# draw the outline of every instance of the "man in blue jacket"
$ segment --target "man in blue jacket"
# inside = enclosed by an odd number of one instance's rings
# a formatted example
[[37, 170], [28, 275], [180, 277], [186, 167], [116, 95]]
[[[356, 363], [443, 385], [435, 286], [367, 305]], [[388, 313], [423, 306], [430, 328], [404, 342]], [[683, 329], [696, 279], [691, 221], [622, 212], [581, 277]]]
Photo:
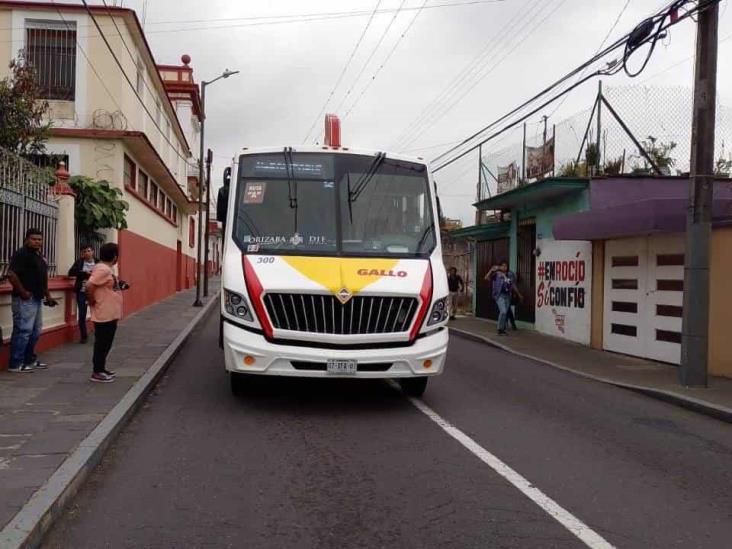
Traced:
[[507, 326], [508, 318], [511, 306], [511, 299], [514, 295], [521, 301], [523, 298], [516, 285], [516, 275], [508, 269], [508, 263], [503, 261], [497, 266], [493, 266], [490, 271], [486, 274], [485, 279], [492, 281], [492, 295], [495, 301], [499, 311], [498, 324], [498, 335], [505, 335]]

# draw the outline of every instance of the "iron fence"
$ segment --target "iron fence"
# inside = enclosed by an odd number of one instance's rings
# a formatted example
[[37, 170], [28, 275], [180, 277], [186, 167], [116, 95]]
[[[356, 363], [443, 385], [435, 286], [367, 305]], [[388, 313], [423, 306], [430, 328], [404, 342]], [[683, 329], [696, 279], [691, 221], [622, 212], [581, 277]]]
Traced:
[[82, 246], [89, 246], [93, 249], [95, 258], [99, 258], [101, 246], [105, 243], [105, 237], [103, 234], [96, 232], [91, 233], [79, 230], [78, 225], [75, 229], [75, 250], [80, 251]]
[[10, 151], [0, 148], [0, 275], [6, 275], [13, 253], [23, 245], [26, 230], [30, 228], [39, 229], [43, 236], [43, 245], [42, 252], [48, 264], [50, 276], [56, 275], [56, 236], [58, 213], [58, 207], [54, 200], [49, 183], [53, 182], [53, 175], [47, 170], [41, 169]]

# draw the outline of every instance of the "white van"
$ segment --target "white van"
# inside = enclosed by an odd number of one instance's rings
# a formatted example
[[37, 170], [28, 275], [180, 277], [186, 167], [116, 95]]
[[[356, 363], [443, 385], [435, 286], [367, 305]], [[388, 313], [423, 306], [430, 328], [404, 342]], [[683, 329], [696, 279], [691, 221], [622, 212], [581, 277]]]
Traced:
[[230, 179], [228, 207], [225, 212], [221, 311], [226, 370], [230, 372], [232, 390], [238, 394], [251, 375], [318, 377], [395, 378], [407, 394], [418, 396], [424, 392], [429, 377], [442, 373], [448, 344], [447, 281], [441, 253], [437, 203], [428, 166], [422, 161], [384, 153], [361, 152], [335, 147], [246, 149]]

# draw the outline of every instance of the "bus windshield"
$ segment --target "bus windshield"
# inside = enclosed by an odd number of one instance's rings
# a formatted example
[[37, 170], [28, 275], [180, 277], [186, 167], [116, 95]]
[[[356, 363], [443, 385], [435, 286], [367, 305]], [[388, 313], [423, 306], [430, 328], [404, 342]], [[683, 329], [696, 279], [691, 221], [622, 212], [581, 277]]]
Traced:
[[437, 244], [426, 165], [390, 159], [382, 154], [375, 156], [333, 153], [292, 153], [284, 152], [241, 156], [236, 193], [236, 208], [232, 230], [235, 243], [246, 253], [325, 255], [423, 257], [429, 255]]

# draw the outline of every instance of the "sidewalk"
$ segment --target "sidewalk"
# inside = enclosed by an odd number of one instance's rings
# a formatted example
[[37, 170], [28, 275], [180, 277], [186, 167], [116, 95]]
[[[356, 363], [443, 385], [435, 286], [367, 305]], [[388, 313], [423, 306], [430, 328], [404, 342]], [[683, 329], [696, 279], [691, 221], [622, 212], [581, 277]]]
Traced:
[[614, 353], [602, 351], [549, 336], [530, 330], [509, 331], [507, 336], [497, 336], [495, 322], [471, 317], [460, 317], [449, 324], [451, 333], [479, 340], [521, 356], [598, 381], [638, 391], [732, 423], [732, 379], [709, 377], [709, 387], [705, 389], [693, 389], [680, 386], [677, 380], [677, 368], [670, 365]]
[[[60, 466], [79, 448], [80, 444], [105, 418], [135, 385], [163, 355], [171, 358], [184, 339], [179, 336], [191, 328], [204, 310], [190, 306], [195, 298], [195, 290], [187, 290], [138, 312], [120, 323], [108, 367], [117, 372], [117, 381], [110, 384], [90, 383], [92, 344], [70, 343], [43, 353], [42, 359], [50, 365], [48, 370], [24, 374], [0, 372], [0, 490], [0, 531], [10, 522], [39, 488], [43, 487]], [[217, 285], [215, 280], [211, 282], [212, 296], [205, 301], [207, 306], [215, 298]]]

